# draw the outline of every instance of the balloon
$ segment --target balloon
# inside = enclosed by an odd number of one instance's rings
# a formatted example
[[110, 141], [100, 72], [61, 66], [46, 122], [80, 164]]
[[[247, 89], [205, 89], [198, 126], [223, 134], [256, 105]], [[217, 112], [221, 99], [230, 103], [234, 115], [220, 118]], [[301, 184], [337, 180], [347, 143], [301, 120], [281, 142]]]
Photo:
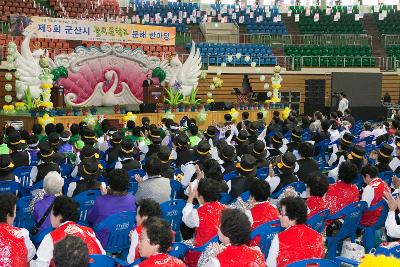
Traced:
[[18, 71], [16, 71], [14, 75], [18, 80], [21, 76], [21, 73]]
[[165, 114], [164, 112], [163, 118], [172, 119], [173, 120], [175, 116], [176, 115], [170, 112], [172, 111], [168, 110]]
[[12, 63], [14, 61], [14, 57], [12, 55], [8, 55], [7, 57], [7, 61], [8, 63]]
[[217, 72], [217, 76], [221, 76], [222, 72], [223, 71], [219, 69]]
[[12, 70], [14, 69], [14, 63], [7, 63], [7, 70], [11, 71]]
[[136, 115], [131, 112], [129, 112], [124, 116], [123, 117], [124, 122], [131, 121], [135, 122], [137, 117]]
[[240, 59], [242, 55], [241, 53], [237, 53], [236, 56], [237, 59]]
[[12, 91], [12, 85], [10, 84], [5, 84], [5, 91], [9, 91], [7, 92]]
[[256, 67], [256, 62], [251, 62], [251, 67]]
[[50, 117], [47, 113], [42, 116], [44, 117], [40, 117], [37, 119], [39, 124], [41, 124], [44, 128], [47, 124], [51, 123], [54, 123], [54, 118]]
[[152, 73], [152, 77], [158, 77], [160, 81], [160, 82], [164, 81], [166, 77], [166, 73], [165, 72], [162, 68], [158, 67], [154, 68], [156, 69], [153, 69]]
[[246, 55], [248, 56], [245, 56], [245, 61], [248, 62], [251, 60], [250, 56]]
[[228, 55], [227, 60], [228, 62], [232, 62], [233, 60], [233, 56], [232, 55]]
[[83, 120], [85, 123], [86, 121], [87, 126], [92, 129], [94, 129], [96, 126], [98, 121], [97, 117], [92, 115], [93, 114], [90, 114], [86, 116]]
[[12, 96], [10, 95], [5, 95], [4, 99], [6, 103], [11, 103], [12, 101]]
[[197, 115], [196, 117], [196, 121], [200, 124], [202, 124], [206, 121], [208, 114], [203, 108]]
[[260, 68], [256, 68], [256, 73], [260, 73], [261, 69], [260, 71]]
[[232, 121], [236, 121], [237, 120], [239, 116], [239, 112], [234, 108], [232, 108], [229, 113], [232, 117]]
[[221, 67], [226, 67], [226, 63], [224, 62], [222, 62], [221, 65]]
[[271, 97], [272, 96], [272, 92], [270, 91], [268, 91], [267, 94], [268, 97]]
[[269, 84], [267, 83], [264, 84], [264, 89], [267, 90], [268, 90], [269, 86]]
[[265, 81], [266, 77], [263, 75], [260, 76], [260, 81], [263, 82]]
[[286, 108], [282, 111], [282, 117], [284, 120], [287, 119], [291, 111], [292, 110], [288, 107], [284, 107]]
[[12, 79], [12, 74], [8, 72], [8, 73], [5, 74], [5, 79], [9, 81]]
[[213, 81], [215, 84], [218, 80], [218, 77], [213, 77]]
[[207, 95], [208, 98], [212, 98], [213, 94], [212, 96], [212, 92], [208, 92]]
[[210, 84], [210, 86], [209, 86], [211, 90], [215, 90], [215, 85], [214, 84]]

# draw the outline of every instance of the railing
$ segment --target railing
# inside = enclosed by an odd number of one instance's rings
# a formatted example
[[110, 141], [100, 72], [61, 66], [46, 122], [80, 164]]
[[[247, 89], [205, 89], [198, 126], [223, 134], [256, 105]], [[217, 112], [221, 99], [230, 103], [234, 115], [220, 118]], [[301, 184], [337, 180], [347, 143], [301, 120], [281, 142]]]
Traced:
[[385, 47], [392, 45], [400, 45], [400, 35], [384, 35], [384, 41]]

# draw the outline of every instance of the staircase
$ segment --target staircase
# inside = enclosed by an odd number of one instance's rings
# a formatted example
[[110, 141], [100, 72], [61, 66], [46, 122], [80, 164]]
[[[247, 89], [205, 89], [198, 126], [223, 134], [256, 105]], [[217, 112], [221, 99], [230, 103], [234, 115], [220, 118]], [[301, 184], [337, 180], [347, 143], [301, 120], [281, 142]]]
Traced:
[[365, 14], [363, 20], [362, 18], [363, 27], [366, 32], [367, 35], [372, 36], [372, 56], [375, 57], [385, 57], [387, 56], [384, 45], [383, 41], [384, 41], [381, 37], [376, 25], [372, 14]]
[[281, 17], [284, 24], [289, 35], [300, 35], [300, 32], [297, 24], [294, 20], [294, 15], [293, 13], [291, 17], [286, 16], [288, 15], [283, 13]]

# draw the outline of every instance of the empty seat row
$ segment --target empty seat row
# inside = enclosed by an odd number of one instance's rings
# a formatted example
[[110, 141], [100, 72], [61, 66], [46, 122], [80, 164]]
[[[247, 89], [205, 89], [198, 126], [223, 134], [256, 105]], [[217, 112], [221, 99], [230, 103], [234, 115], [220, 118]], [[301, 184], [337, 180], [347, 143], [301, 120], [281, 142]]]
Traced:
[[284, 49], [285, 54], [289, 56], [371, 56], [371, 48], [368, 46], [325, 46], [303, 45], [286, 45]]

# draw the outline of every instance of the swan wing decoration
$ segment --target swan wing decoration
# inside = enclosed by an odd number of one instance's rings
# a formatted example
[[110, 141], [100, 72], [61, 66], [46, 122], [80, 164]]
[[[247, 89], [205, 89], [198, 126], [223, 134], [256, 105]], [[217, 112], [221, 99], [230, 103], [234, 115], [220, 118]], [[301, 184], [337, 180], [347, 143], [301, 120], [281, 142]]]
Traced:
[[193, 88], [197, 87], [200, 74], [201, 74], [201, 64], [202, 66], [200, 51], [192, 40], [192, 45], [191, 50], [189, 56], [178, 73], [178, 79], [182, 85], [182, 94], [185, 96], [189, 96]]

